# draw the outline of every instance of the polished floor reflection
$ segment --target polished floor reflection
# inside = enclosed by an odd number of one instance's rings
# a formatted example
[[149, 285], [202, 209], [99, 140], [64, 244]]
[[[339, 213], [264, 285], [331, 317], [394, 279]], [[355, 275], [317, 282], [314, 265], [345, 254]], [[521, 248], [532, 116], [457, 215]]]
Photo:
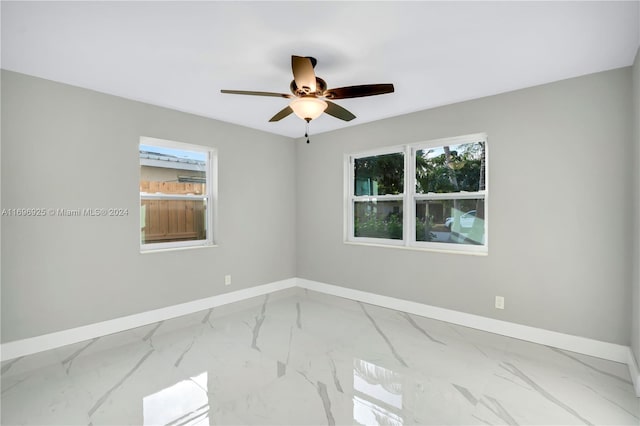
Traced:
[[536, 424], [639, 425], [640, 411], [625, 364], [620, 364], [305, 290], [293, 289], [45, 352], [2, 363], [2, 424], [58, 425], [204, 425], [208, 424], [283, 425], [361, 424], [366, 425], [440, 424], [465, 425], [523, 425]]

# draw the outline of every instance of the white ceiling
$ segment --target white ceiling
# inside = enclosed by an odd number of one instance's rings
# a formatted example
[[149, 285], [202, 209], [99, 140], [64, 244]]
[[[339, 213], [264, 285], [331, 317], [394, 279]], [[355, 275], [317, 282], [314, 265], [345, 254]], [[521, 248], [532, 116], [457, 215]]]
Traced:
[[220, 94], [221, 89], [253, 90], [289, 93], [291, 54], [317, 57], [316, 74], [326, 80], [329, 87], [374, 83], [394, 83], [396, 93], [372, 97], [335, 101], [358, 116], [348, 124], [325, 114], [310, 124], [315, 134], [392, 116], [586, 74], [631, 65], [640, 42], [638, 1], [614, 2], [482, 2], [180, 2], [2, 2], [2, 68], [297, 138], [304, 134], [304, 122], [292, 115], [275, 124], [267, 120], [287, 104], [287, 99]]

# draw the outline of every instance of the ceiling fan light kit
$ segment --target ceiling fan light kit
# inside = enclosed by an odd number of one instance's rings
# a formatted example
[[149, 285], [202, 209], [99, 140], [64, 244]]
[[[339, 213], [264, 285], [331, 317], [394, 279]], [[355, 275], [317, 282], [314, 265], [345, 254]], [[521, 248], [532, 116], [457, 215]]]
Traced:
[[290, 102], [289, 106], [298, 117], [308, 122], [318, 117], [326, 110], [328, 106], [327, 102], [312, 96], [304, 96], [306, 97], [295, 98]]
[[315, 58], [292, 55], [291, 60], [294, 79], [289, 86], [293, 95], [271, 92], [232, 90], [221, 90], [222, 93], [260, 96], [279, 97], [292, 99], [289, 105], [274, 115], [269, 121], [274, 122], [278, 121], [293, 113], [307, 122], [307, 129], [310, 121], [317, 118], [324, 112], [343, 121], [351, 121], [357, 117], [344, 108], [329, 100], [335, 100], [371, 96], [395, 92], [393, 84], [371, 84], [328, 89], [325, 81], [315, 75], [314, 68], [318, 62]]

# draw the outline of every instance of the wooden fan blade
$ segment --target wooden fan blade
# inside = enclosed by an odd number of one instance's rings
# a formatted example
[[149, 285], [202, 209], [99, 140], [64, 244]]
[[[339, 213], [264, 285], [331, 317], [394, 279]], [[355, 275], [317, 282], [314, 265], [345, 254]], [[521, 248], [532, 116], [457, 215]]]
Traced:
[[280, 120], [286, 117], [292, 113], [293, 113], [293, 110], [288, 106], [287, 106], [272, 117], [269, 121], [270, 122], [275, 122]]
[[330, 101], [325, 101], [328, 105], [327, 109], [324, 112], [339, 119], [346, 121], [350, 121], [357, 117], [349, 111], [342, 107]]
[[291, 98], [294, 96], [290, 94], [286, 94], [271, 92], [249, 91], [233, 90], [221, 90], [221, 93], [230, 94], [250, 95], [276, 97]]
[[300, 89], [308, 88], [308, 93], [316, 93], [316, 77], [314, 71], [314, 65], [310, 57], [306, 57], [292, 56], [292, 68], [294, 79], [296, 86]]
[[329, 89], [322, 95], [329, 99], [343, 99], [378, 95], [395, 92], [393, 84], [369, 84], [367, 85], [351, 86], [339, 88]]

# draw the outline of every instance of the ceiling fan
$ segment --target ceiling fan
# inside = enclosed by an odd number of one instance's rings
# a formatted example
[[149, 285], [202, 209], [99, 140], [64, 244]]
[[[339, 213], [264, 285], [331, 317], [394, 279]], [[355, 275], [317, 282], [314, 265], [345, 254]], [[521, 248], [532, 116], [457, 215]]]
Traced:
[[334, 100], [363, 97], [395, 92], [393, 84], [370, 84], [328, 89], [325, 81], [315, 75], [314, 69], [317, 63], [316, 59], [312, 57], [304, 57], [292, 55], [291, 61], [294, 80], [290, 84], [291, 94], [254, 91], [228, 90], [221, 90], [221, 93], [277, 97], [292, 99], [289, 105], [274, 115], [269, 121], [274, 122], [278, 121], [293, 113], [308, 123], [319, 116], [324, 112], [332, 116], [345, 121], [352, 121], [356, 116], [344, 108], [332, 102]]

